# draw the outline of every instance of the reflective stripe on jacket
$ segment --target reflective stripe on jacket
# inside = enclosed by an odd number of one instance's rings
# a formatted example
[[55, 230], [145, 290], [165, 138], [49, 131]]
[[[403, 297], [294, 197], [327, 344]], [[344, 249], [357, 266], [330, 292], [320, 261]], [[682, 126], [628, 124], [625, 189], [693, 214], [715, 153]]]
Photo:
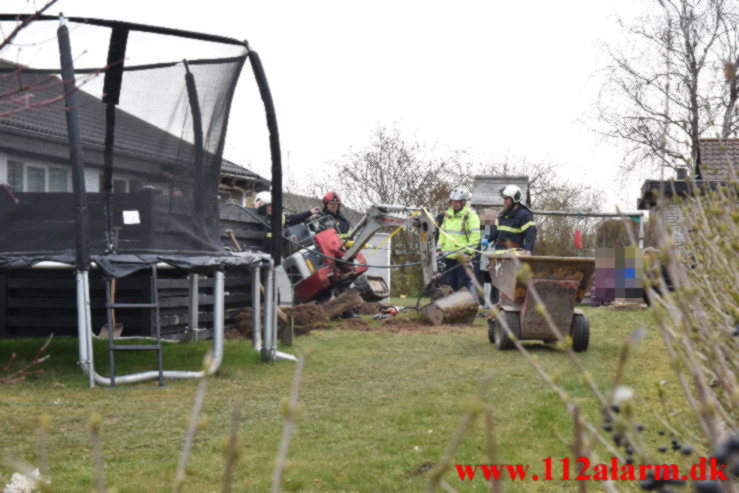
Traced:
[[497, 217], [489, 239], [491, 243], [495, 244], [496, 250], [503, 248], [524, 248], [533, 254], [536, 240], [537, 229], [531, 212], [524, 204], [519, 204], [519, 206], [512, 209], [504, 214], [502, 213]]
[[464, 253], [470, 255], [475, 255], [475, 250], [479, 249], [480, 241], [480, 220], [476, 212], [466, 205], [459, 212], [455, 212], [453, 208], [449, 208], [444, 214], [444, 218], [440, 226], [440, 231], [437, 248], [441, 250], [446, 257], [452, 258], [459, 253]]

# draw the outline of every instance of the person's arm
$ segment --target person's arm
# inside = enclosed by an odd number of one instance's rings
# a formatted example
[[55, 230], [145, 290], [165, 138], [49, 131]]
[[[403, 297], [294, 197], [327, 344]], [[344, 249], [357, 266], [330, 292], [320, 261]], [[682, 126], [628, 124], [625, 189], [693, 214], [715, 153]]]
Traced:
[[488, 237], [489, 243], [493, 245], [495, 245], [497, 241], [499, 220], [496, 216], [496, 218], [494, 224], [490, 226], [490, 233]]
[[449, 249], [450, 250], [454, 248], [449, 245], [450, 239], [443, 233], [444, 225], [444, 218], [438, 223], [439, 227], [437, 232], [438, 238], [436, 249], [442, 251]]
[[467, 221], [468, 241], [467, 247], [464, 252], [471, 256], [476, 255], [476, 250], [478, 250], [480, 246], [481, 235], [480, 230], [480, 221], [479, 216], [473, 212], [468, 217]]
[[340, 237], [344, 237], [348, 234], [351, 229], [351, 227], [349, 222], [346, 218], [342, 216], [339, 221]]
[[285, 225], [290, 226], [301, 223], [308, 219], [312, 214], [312, 210], [302, 212], [293, 214], [289, 214], [285, 215]]
[[524, 234], [524, 243], [523, 247], [527, 250], [533, 255], [535, 246], [537, 233], [537, 229], [532, 215], [529, 211], [528, 213], [524, 215], [524, 219], [521, 228]]

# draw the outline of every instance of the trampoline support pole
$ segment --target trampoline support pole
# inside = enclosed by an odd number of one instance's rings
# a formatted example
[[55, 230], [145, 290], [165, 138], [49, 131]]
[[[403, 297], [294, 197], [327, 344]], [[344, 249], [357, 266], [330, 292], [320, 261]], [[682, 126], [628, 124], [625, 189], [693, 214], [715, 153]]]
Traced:
[[199, 275], [195, 273], [189, 273], [189, 280], [188, 305], [188, 311], [189, 319], [187, 331], [182, 339], [182, 342], [196, 342], [200, 340], [200, 335], [203, 330], [199, 328]]
[[274, 314], [274, 264], [271, 258], [267, 270], [267, 277], [265, 289], [264, 318], [264, 332], [263, 345], [261, 351], [262, 361], [269, 362], [275, 361], [274, 356], [275, 347], [273, 326]]
[[[111, 379], [100, 375], [95, 372], [92, 355], [92, 341], [91, 322], [89, 308], [89, 283], [86, 271], [77, 271], [77, 298], [78, 316], [78, 329], [79, 341], [78, 345], [80, 366], [84, 374], [89, 377], [91, 388], [96, 384], [106, 386], [111, 386]], [[198, 378], [215, 373], [221, 365], [224, 350], [225, 280], [225, 275], [223, 271], [219, 270], [214, 273], [214, 294], [213, 313], [214, 317], [213, 330], [213, 355], [208, 369], [204, 371], [179, 371], [171, 370], [162, 372], [165, 379], [181, 379]], [[116, 385], [138, 383], [159, 378], [159, 371], [148, 371], [115, 377]]]
[[252, 277], [252, 284], [251, 288], [252, 292], [252, 342], [254, 350], [258, 350], [262, 347], [261, 326], [261, 316], [260, 312], [261, 300], [261, 267], [258, 265], [251, 269]]
[[271, 259], [267, 268], [267, 281], [265, 289], [264, 314], [264, 332], [263, 343], [260, 350], [262, 361], [266, 362], [289, 361], [297, 361], [296, 357], [288, 353], [277, 351], [277, 292], [275, 280], [275, 266]]
[[88, 272], [77, 270], [76, 276], [77, 325], [78, 333], [79, 363], [83, 372], [88, 375], [90, 388], [95, 387], [95, 380], [92, 372], [88, 371], [93, 367], [93, 358], [91, 322], [90, 313], [89, 280]]

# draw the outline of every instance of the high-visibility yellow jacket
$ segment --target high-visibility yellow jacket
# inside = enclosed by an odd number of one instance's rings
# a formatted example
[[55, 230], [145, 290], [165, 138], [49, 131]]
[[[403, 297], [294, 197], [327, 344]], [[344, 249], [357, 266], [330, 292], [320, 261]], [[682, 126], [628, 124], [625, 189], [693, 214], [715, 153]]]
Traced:
[[443, 220], [440, 226], [440, 231], [437, 248], [441, 250], [444, 256], [452, 258], [458, 254], [463, 253], [473, 256], [480, 245], [480, 220], [476, 212], [466, 205], [460, 211], [455, 212], [453, 208], [449, 208], [444, 214]]

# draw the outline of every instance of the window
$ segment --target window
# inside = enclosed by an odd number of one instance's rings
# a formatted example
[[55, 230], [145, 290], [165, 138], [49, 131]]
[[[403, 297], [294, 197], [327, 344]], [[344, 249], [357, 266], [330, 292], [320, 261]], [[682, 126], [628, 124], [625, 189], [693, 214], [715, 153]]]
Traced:
[[23, 163], [13, 160], [7, 160], [8, 167], [7, 174], [8, 178], [7, 182], [14, 190], [19, 191], [24, 191], [24, 176]]
[[[144, 186], [144, 182], [140, 180], [129, 178], [117, 178], [113, 180], [113, 193], [134, 193], [140, 191]], [[100, 193], [104, 191], [103, 175], [101, 174], [99, 178], [99, 187]]]
[[46, 169], [42, 167], [32, 166], [26, 166], [26, 189], [23, 191], [30, 192], [46, 192]]
[[69, 190], [68, 183], [69, 185], [69, 170], [61, 168], [48, 168], [48, 192], [68, 192]]
[[123, 179], [117, 179], [113, 180], [113, 192], [116, 193], [124, 193], [128, 192], [128, 181]]
[[36, 164], [28, 164], [15, 160], [8, 160], [8, 166], [7, 170], [8, 178], [8, 183], [15, 191], [22, 192], [70, 192], [70, 170], [66, 168], [48, 166]]

